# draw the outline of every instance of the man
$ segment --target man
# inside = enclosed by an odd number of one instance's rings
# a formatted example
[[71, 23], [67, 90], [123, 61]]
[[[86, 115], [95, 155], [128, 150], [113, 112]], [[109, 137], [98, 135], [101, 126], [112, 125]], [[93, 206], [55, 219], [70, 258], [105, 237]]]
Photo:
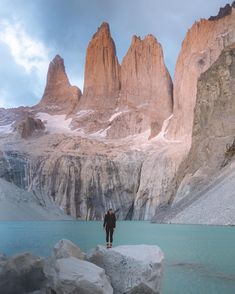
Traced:
[[114, 213], [113, 212], [112, 208], [110, 208], [105, 215], [104, 220], [103, 227], [106, 231], [106, 247], [108, 248], [112, 248], [113, 237], [113, 233], [116, 226], [116, 217]]

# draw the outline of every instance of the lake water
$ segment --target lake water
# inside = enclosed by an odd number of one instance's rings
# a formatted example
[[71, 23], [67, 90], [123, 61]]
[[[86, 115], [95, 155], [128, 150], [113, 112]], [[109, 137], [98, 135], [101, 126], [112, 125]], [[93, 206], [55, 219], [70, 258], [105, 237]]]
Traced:
[[[206, 226], [196, 225], [164, 225], [154, 224], [144, 221], [118, 221], [114, 236], [114, 245], [129, 244], [158, 244], [164, 252], [165, 256], [165, 271], [162, 292], [164, 294], [235, 294], [235, 227]], [[53, 246], [58, 240], [65, 238], [69, 239], [75, 243], [85, 252], [93, 248], [98, 244], [105, 244], [105, 234], [102, 228], [102, 223], [94, 221], [48, 221], [20, 222], [0, 222], [0, 251], [8, 255], [28, 251], [38, 255], [45, 256], [49, 256]]]

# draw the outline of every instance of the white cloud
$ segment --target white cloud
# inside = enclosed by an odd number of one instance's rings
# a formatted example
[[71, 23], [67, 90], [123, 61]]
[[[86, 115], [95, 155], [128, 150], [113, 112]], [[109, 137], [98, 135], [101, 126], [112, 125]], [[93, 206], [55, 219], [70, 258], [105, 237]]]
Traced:
[[23, 25], [18, 21], [10, 22], [6, 19], [0, 20], [0, 40], [9, 46], [10, 51], [16, 63], [24, 67], [25, 71], [29, 74], [36, 73], [38, 77], [41, 81], [46, 79], [45, 78], [49, 62], [49, 49], [45, 47], [43, 43], [30, 37], [25, 31]]

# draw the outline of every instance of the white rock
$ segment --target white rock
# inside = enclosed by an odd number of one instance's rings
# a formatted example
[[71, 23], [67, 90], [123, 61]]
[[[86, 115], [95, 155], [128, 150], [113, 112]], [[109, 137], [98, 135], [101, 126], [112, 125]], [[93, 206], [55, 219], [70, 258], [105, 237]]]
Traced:
[[71, 130], [71, 126], [72, 118], [66, 118], [66, 115], [52, 115], [47, 113], [41, 112], [39, 112], [36, 117], [40, 119], [45, 123], [46, 131], [48, 131], [50, 133], [63, 133], [74, 132]]
[[77, 246], [69, 240], [65, 239], [62, 239], [55, 245], [53, 249], [52, 256], [57, 259], [69, 257], [75, 257], [82, 260], [83, 258], [84, 260], [85, 255], [78, 246]]
[[56, 267], [54, 272], [52, 268], [50, 270], [52, 275], [48, 275], [49, 280], [49, 284], [48, 289], [54, 290], [58, 294], [112, 294], [113, 290], [111, 286], [108, 278], [105, 274], [105, 271], [101, 268], [93, 264], [86, 261], [80, 260], [74, 257], [69, 257], [67, 258], [61, 258], [56, 261]]
[[162, 251], [158, 246], [142, 245], [128, 245], [118, 246], [111, 249], [107, 249], [103, 246], [98, 245], [96, 248], [87, 254], [86, 259], [103, 268], [108, 276], [110, 277], [112, 286], [113, 286], [115, 294], [132, 293], [150, 294], [160, 293], [161, 282], [163, 273], [163, 262], [164, 256]]

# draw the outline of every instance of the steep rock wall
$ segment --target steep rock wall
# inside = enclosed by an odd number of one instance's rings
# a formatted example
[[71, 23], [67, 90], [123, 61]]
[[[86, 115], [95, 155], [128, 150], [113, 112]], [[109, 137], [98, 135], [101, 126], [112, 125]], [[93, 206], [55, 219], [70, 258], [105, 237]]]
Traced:
[[[129, 135], [135, 133], [139, 133], [151, 127], [151, 137], [157, 135], [161, 129], [163, 121], [169, 117], [172, 113], [172, 81], [164, 62], [163, 54], [161, 46], [153, 35], [148, 35], [142, 40], [138, 37], [134, 36], [130, 47], [121, 64], [121, 87], [118, 112], [124, 110], [120, 116], [113, 120], [111, 127], [108, 133], [114, 137], [121, 136], [124, 131], [124, 136], [127, 129], [129, 130]], [[124, 128], [120, 121], [128, 117], [127, 128]], [[135, 120], [130, 118], [129, 116], [139, 118]]]
[[54, 59], [50, 62], [47, 75], [47, 81], [43, 96], [39, 104], [34, 108], [38, 111], [44, 111], [54, 113], [64, 113], [68, 114], [73, 111], [78, 105], [81, 95], [81, 90], [75, 86], [71, 86], [65, 70], [64, 61], [59, 55], [56, 55]]
[[235, 50], [235, 44], [225, 49], [215, 63], [204, 73], [200, 77], [198, 81], [197, 92], [197, 97], [194, 114], [194, 118], [192, 144], [187, 160], [183, 167], [187, 166], [183, 172], [185, 177], [177, 194], [175, 201], [184, 196], [185, 189], [183, 187], [188, 186], [187, 191], [189, 188], [196, 191], [200, 187], [199, 183], [209, 182], [210, 177], [221, 169], [226, 161], [225, 155], [227, 147], [232, 145], [235, 137]]
[[212, 20], [207, 20], [203, 19], [198, 22], [196, 22], [188, 32], [183, 42], [181, 51], [177, 60], [174, 79], [174, 106], [173, 110], [174, 116], [170, 124], [168, 135], [168, 138], [179, 139], [191, 141], [193, 121], [193, 112], [196, 100], [197, 86], [197, 81], [201, 73], [205, 72], [217, 59], [224, 48], [235, 41], [235, 8], [231, 8], [231, 13], [222, 17], [216, 18]]
[[85, 66], [84, 87], [83, 94], [80, 105], [81, 109], [92, 109], [96, 111], [106, 112], [115, 109], [120, 88], [120, 67], [117, 58], [116, 53], [116, 49], [115, 44], [111, 36], [110, 29], [108, 23], [104, 22], [98, 29], [98, 31], [94, 34], [92, 39], [89, 44], [87, 49]]

